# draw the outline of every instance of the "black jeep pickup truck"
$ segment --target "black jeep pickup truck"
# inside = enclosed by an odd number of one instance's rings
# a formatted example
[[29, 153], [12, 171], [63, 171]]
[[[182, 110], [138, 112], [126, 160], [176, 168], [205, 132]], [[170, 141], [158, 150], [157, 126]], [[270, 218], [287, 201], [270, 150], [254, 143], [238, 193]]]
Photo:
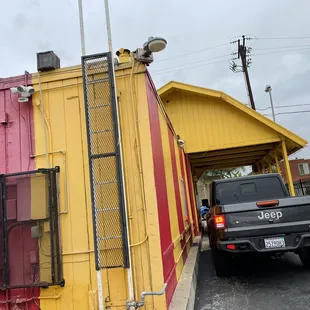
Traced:
[[288, 192], [279, 174], [265, 174], [239, 178], [216, 180], [210, 184], [210, 210], [207, 218], [208, 232], [217, 276], [224, 276], [229, 274], [229, 261], [236, 255], [251, 253], [268, 254], [272, 256], [279, 256], [283, 253], [291, 251], [299, 255], [303, 265], [310, 268], [310, 196], [296, 197], [290, 197]]

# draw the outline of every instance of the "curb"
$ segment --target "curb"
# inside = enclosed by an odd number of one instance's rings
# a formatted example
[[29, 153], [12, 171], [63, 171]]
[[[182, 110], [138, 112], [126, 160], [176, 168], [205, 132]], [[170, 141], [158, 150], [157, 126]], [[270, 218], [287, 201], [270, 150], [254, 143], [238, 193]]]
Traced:
[[195, 237], [194, 241], [190, 250], [188, 256], [178, 283], [168, 310], [194, 310], [196, 292], [198, 277], [199, 260], [199, 256], [201, 245], [201, 237]]

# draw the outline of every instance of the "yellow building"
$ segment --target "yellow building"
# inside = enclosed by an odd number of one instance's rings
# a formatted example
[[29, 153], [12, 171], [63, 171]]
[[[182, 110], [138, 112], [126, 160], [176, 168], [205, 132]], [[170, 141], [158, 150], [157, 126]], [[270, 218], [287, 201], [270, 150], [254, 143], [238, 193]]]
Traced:
[[[30, 309], [57, 310], [84, 310], [98, 309], [101, 300], [106, 309], [126, 309], [126, 302], [140, 301], [142, 291], [156, 292], [166, 288], [163, 296], [146, 296], [144, 309], [167, 309], [187, 258], [194, 237], [199, 234], [196, 201], [197, 188], [195, 182], [205, 170], [246, 165], [252, 165], [261, 171], [283, 159], [289, 172], [287, 156], [306, 145], [306, 141], [223, 93], [180, 83], [171, 82], [157, 92], [145, 65], [128, 56], [128, 50], [120, 50], [119, 57], [122, 63], [117, 65], [115, 70], [116, 92], [109, 53], [84, 57], [82, 66], [71, 67], [0, 81], [0, 127], [0, 144], [5, 153], [0, 162], [2, 205], [7, 214], [1, 214], [10, 223], [6, 233], [9, 241], [5, 254], [5, 279], [0, 279], [0, 309], [20, 309], [27, 304]], [[35, 92], [27, 103], [18, 106], [18, 97], [11, 95], [10, 88], [22, 84], [33, 85]], [[20, 254], [14, 261], [10, 253]], [[23, 247], [18, 243], [23, 239]]]
[[288, 183], [291, 194], [294, 195], [294, 191], [288, 157], [308, 144], [305, 140], [283, 127], [231, 97], [223, 92], [171, 81], [160, 89], [158, 91], [170, 119], [176, 131], [185, 141], [185, 151], [189, 156], [194, 175], [198, 178], [204, 171], [208, 170], [247, 166], [253, 166], [257, 172], [270, 172], [273, 164], [280, 173], [279, 161], [284, 160], [286, 172], [288, 176]]
[[[198, 232], [196, 208], [188, 160], [178, 142], [172, 126], [166, 114], [145, 66], [139, 63], [127, 62], [116, 67], [116, 83], [123, 154], [124, 175], [128, 220], [128, 233], [131, 255], [130, 268], [110, 268], [102, 270], [104, 306], [113, 309], [124, 309], [126, 302], [131, 296], [138, 301], [142, 291], [159, 291], [167, 283], [165, 296], [151, 297], [146, 298], [146, 309], [165, 309], [170, 301], [188, 253], [194, 234]], [[94, 237], [90, 178], [88, 156], [87, 121], [85, 114], [82, 73], [81, 66], [52, 71], [33, 76], [32, 83], [36, 91], [33, 97], [35, 144], [36, 151], [35, 160], [36, 168], [60, 166], [60, 225], [62, 249], [64, 287], [41, 289], [40, 298], [42, 309], [97, 309], [98, 291], [94, 252]], [[112, 126], [111, 110], [100, 110], [100, 106], [108, 101], [110, 93], [109, 85], [104, 83], [89, 86], [90, 105], [88, 109], [97, 109], [92, 117], [98, 119], [90, 124], [93, 133]], [[117, 246], [117, 242], [113, 240], [105, 243], [98, 253], [106, 258], [101, 261], [106, 266], [122, 263], [122, 248]], [[99, 225], [105, 226], [105, 235], [121, 234], [121, 230], [115, 228], [118, 224], [112, 211], [105, 210], [105, 216], [98, 215]], [[112, 150], [113, 133], [101, 132], [91, 141], [98, 152], [108, 152]], [[102, 169], [97, 181], [106, 182], [115, 178], [115, 162], [111, 160], [97, 163], [95, 169]], [[101, 199], [96, 201], [104, 205], [111, 205], [117, 200], [115, 192], [111, 187], [107, 189], [101, 189]], [[94, 80], [105, 79], [108, 69], [93, 64], [87, 68], [94, 71], [90, 74]], [[114, 246], [117, 248], [112, 256], [104, 249]]]

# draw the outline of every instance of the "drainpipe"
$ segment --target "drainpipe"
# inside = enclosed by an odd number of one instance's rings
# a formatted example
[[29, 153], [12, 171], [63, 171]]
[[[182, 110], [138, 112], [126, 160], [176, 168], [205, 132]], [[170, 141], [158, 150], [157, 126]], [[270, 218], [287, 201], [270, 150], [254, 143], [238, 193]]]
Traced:
[[141, 295], [141, 301], [127, 301], [126, 304], [126, 308], [127, 310], [132, 308], [133, 307], [136, 309], [140, 307], [143, 307], [145, 303], [145, 297], [148, 296], [158, 296], [163, 295], [167, 286], [167, 283], [165, 283], [161, 290], [157, 292], [142, 292]]

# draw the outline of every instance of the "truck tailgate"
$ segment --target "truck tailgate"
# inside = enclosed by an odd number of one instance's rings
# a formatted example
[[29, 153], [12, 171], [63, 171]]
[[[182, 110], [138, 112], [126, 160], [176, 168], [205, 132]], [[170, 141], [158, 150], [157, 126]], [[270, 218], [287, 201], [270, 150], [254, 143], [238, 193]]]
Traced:
[[310, 232], [310, 196], [306, 196], [302, 197], [285, 198], [277, 200], [279, 201], [278, 206], [266, 207], [261, 207], [257, 206], [256, 202], [242, 203], [226, 205], [221, 207], [223, 213], [225, 214], [226, 222], [225, 236], [228, 238], [235, 238], [252, 237], [266, 235], [283, 234], [303, 232]]

